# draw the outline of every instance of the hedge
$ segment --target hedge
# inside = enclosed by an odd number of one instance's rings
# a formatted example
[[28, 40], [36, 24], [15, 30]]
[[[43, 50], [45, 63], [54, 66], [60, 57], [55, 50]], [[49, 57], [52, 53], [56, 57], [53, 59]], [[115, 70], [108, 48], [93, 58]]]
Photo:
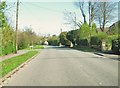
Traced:
[[120, 54], [120, 47], [119, 49], [120, 42], [120, 38], [117, 39], [113, 40], [112, 41], [112, 51], [115, 53]]
[[2, 55], [5, 55], [15, 52], [15, 45], [14, 47], [13, 43], [7, 43], [7, 45], [6, 46], [2, 46]]
[[76, 41], [77, 45], [84, 46], [88, 46], [88, 40], [86, 39], [77, 39]]
[[48, 40], [49, 45], [58, 46], [59, 44], [59, 40], [55, 39], [57, 40]]
[[106, 47], [108, 50], [111, 46], [112, 48], [112, 40], [114, 40], [118, 39], [118, 35], [109, 35], [106, 40]]
[[91, 47], [96, 48], [96, 49], [101, 50], [102, 42], [102, 40], [97, 36], [92, 36], [90, 40], [90, 43]]

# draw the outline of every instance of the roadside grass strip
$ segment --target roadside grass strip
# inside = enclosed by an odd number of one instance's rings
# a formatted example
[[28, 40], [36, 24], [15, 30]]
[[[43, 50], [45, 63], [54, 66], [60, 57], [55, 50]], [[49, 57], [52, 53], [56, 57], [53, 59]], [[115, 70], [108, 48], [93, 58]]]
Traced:
[[86, 52], [98, 52], [98, 50], [88, 47], [81, 47], [75, 46], [72, 48], [79, 50]]
[[32, 49], [44, 49], [44, 46], [41, 46], [37, 45]]
[[0, 63], [1, 68], [0, 69], [0, 78], [4, 77], [4, 76], [13, 70], [26, 61], [32, 57], [39, 52], [37, 51], [30, 51], [26, 53], [21, 55], [10, 58], [1, 62]]
[[29, 47], [24, 49], [24, 50], [28, 50], [37, 49], [44, 49], [44, 46], [40, 45], [35, 45], [37, 46], [33, 46], [33, 48], [31, 48]]

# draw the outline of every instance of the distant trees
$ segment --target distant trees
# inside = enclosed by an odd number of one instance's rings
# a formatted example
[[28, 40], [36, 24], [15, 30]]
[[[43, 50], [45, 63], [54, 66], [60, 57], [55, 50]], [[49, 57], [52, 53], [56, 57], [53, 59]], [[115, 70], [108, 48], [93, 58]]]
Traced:
[[47, 42], [48, 40], [49, 45], [58, 46], [59, 44], [59, 37], [55, 35], [51, 35], [53, 36], [48, 37]]
[[76, 30], [72, 30], [67, 33], [66, 38], [70, 41], [71, 41], [74, 46], [76, 43], [77, 38], [79, 37], [79, 30], [78, 29]]
[[36, 35], [35, 32], [32, 31], [32, 28], [25, 28], [25, 30], [23, 31], [19, 31], [18, 38], [18, 49], [23, 49], [33, 45], [37, 45], [40, 44], [40, 36]]
[[69, 46], [71, 45], [71, 42], [67, 39], [66, 35], [67, 37], [67, 32], [63, 32], [59, 35], [60, 41], [60, 42], [62, 45]]
[[86, 44], [84, 45], [90, 45], [90, 40], [91, 36], [95, 36], [97, 34], [96, 31], [96, 24], [94, 23], [92, 24], [91, 29], [90, 31], [89, 26], [87, 23], [83, 23], [85, 24], [82, 24], [80, 28], [75, 30], [73, 30], [66, 32], [62, 32], [59, 37], [60, 38], [60, 42], [61, 44], [66, 45], [67, 42], [69, 46], [71, 42], [75, 47], [76, 43], [78, 45], [82, 44], [82, 45]]

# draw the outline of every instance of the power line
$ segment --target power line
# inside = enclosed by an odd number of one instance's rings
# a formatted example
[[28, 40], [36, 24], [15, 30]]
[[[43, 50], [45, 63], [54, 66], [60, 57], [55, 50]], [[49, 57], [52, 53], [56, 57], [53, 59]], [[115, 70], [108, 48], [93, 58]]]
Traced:
[[[53, 12], [57, 13], [61, 13], [62, 15], [62, 12], [57, 10], [52, 9], [45, 7], [43, 7], [39, 5], [32, 3], [25, 3], [27, 4], [23, 3], [21, 4], [25, 6], [26, 4], [36, 7], [47, 10]], [[29, 9], [30, 9], [30, 8], [29, 7]]]

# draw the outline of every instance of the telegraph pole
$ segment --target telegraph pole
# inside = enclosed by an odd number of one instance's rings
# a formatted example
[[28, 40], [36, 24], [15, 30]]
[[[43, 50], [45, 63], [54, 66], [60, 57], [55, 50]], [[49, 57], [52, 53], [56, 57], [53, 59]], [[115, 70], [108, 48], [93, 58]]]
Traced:
[[17, 53], [18, 47], [18, 17], [19, 5], [19, 0], [17, 0], [17, 1], [16, 14], [16, 25], [15, 38], [15, 45], [16, 49], [15, 53]]

